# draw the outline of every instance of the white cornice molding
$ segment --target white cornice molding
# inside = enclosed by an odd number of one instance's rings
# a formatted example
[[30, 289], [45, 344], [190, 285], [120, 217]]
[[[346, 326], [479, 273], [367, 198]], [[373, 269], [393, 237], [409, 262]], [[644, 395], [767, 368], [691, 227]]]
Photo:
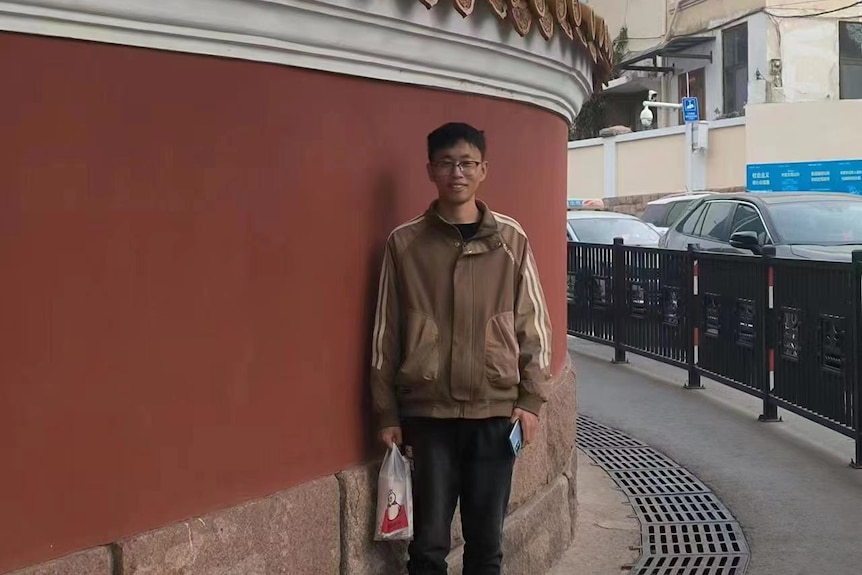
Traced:
[[507, 23], [497, 21], [483, 4], [466, 20], [442, 6], [429, 13], [417, 0], [148, 0], [23, 0], [0, 3], [0, 30], [258, 61], [483, 95], [530, 103], [555, 112], [571, 121], [590, 92], [592, 63], [585, 53], [560, 38], [537, 43], [513, 34]]

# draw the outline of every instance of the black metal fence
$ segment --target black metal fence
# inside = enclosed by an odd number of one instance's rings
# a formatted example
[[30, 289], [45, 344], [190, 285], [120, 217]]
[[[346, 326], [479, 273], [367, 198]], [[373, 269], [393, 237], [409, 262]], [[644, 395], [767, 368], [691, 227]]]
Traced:
[[857, 453], [852, 465], [862, 467], [862, 267], [862, 252], [854, 252], [853, 264], [775, 258], [771, 247], [761, 257], [626, 246], [618, 239], [613, 246], [579, 243], [568, 244], [568, 334], [614, 347], [614, 362], [625, 362], [627, 351], [688, 370], [688, 388], [699, 388], [701, 375], [763, 399], [762, 421], [777, 421], [780, 407], [855, 439]]

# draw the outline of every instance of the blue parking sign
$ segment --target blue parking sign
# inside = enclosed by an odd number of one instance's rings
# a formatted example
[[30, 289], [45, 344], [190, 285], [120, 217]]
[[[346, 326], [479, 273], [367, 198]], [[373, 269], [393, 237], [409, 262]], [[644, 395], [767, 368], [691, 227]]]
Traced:
[[695, 97], [684, 97], [681, 102], [683, 114], [683, 119], [684, 123], [698, 122], [700, 120], [698, 99]]

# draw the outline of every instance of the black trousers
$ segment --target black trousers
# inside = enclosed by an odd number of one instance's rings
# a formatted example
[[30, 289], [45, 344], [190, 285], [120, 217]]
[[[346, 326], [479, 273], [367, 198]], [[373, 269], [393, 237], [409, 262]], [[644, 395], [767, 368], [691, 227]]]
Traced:
[[463, 575], [499, 575], [501, 571], [502, 551], [502, 528], [510, 493], [514, 459], [508, 439], [511, 426], [508, 418], [494, 418], [477, 420], [413, 418], [403, 421], [405, 454], [413, 459], [414, 539], [409, 546], [408, 575], [447, 575], [446, 558], [450, 550], [450, 531], [455, 508], [459, 498], [465, 544], [463, 566]]

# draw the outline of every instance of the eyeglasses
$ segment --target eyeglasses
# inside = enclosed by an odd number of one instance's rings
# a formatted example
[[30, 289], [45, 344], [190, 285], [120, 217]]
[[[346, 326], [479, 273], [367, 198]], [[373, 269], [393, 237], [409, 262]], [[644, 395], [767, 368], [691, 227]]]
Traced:
[[462, 161], [457, 163], [449, 161], [439, 161], [430, 163], [434, 172], [447, 174], [452, 172], [456, 167], [463, 175], [473, 175], [481, 164], [483, 162], [475, 161]]

